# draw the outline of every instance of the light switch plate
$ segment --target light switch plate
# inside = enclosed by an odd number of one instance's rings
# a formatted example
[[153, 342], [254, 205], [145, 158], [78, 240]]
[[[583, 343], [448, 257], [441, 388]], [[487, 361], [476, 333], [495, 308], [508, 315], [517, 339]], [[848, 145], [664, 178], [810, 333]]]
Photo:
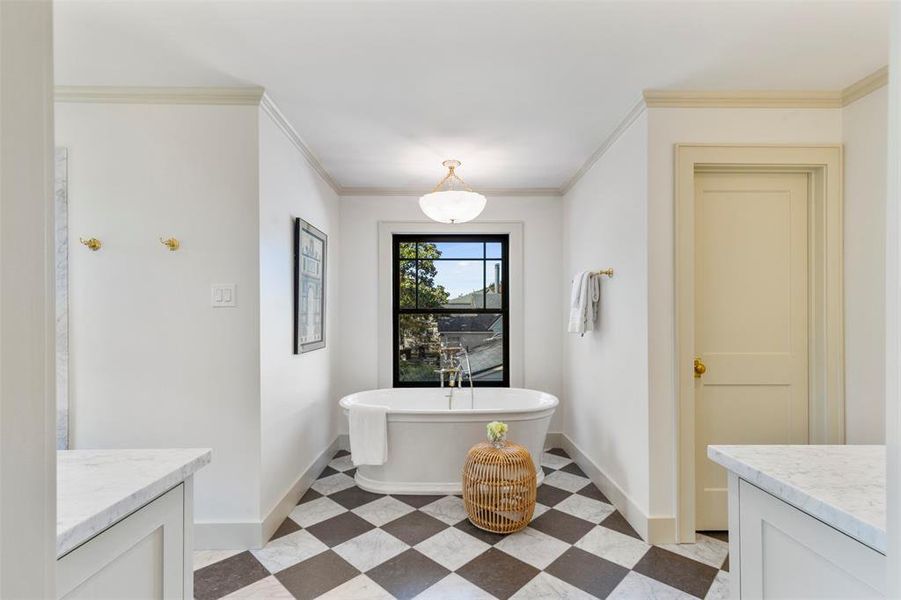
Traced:
[[211, 290], [211, 303], [212, 307], [236, 307], [236, 284], [213, 284]]

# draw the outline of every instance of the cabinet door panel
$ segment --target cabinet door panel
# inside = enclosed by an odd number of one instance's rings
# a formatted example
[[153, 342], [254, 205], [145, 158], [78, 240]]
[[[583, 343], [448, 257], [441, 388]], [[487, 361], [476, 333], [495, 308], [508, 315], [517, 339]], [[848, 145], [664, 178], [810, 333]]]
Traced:
[[66, 600], [90, 599], [94, 600], [165, 599], [182, 599], [184, 595], [184, 486], [180, 485], [150, 503], [60, 558], [57, 563], [57, 596]]

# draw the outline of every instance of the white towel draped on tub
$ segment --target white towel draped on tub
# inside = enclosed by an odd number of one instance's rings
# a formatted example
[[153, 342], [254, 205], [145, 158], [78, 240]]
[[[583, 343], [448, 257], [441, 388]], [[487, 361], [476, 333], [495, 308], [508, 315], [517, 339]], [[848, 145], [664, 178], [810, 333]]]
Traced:
[[599, 277], [588, 271], [584, 271], [577, 274], [574, 278], [572, 284], [570, 313], [568, 331], [582, 335], [597, 328], [599, 313], [600, 289]]
[[387, 440], [387, 414], [389, 409], [385, 406], [365, 405], [353, 404], [349, 410], [349, 433], [352, 461], [355, 466], [366, 465], [382, 465], [386, 462], [388, 449]]

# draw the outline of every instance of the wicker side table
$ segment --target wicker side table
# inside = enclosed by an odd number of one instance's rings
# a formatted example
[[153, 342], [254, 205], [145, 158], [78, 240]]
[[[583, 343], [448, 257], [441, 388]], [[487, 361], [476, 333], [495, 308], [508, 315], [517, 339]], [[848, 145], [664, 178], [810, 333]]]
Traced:
[[525, 528], [531, 520], [536, 505], [536, 470], [529, 452], [524, 446], [508, 442], [499, 447], [484, 441], [472, 447], [468, 453], [463, 472], [463, 499], [471, 522], [479, 528], [496, 533], [511, 533]]

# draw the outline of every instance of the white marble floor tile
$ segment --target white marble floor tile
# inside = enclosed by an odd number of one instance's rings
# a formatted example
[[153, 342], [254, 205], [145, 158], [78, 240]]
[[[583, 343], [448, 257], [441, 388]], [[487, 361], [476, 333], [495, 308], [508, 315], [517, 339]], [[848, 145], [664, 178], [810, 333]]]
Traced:
[[453, 525], [468, 517], [463, 500], [454, 496], [446, 496], [421, 508], [421, 511], [449, 524]]
[[575, 493], [585, 487], [590, 481], [589, 479], [560, 471], [556, 471], [545, 477], [544, 484], [548, 484], [561, 489]]
[[294, 596], [280, 583], [276, 577], [270, 576], [238, 590], [224, 597], [222, 600], [294, 600]]
[[542, 572], [514, 594], [510, 600], [596, 600], [595, 597], [547, 573]]
[[349, 540], [333, 548], [335, 552], [360, 571], [365, 572], [403, 552], [409, 548], [407, 544], [380, 529], [374, 529]]
[[394, 600], [393, 596], [365, 575], [361, 574], [338, 587], [322, 595], [317, 597], [317, 600]]
[[554, 469], [559, 469], [573, 462], [571, 459], [544, 452], [541, 459], [541, 465]]
[[585, 496], [574, 494], [565, 499], [554, 507], [555, 509], [585, 520], [598, 524], [615, 511], [613, 506]]
[[420, 594], [416, 596], [414, 600], [497, 600], [494, 596], [478, 587], [453, 572]]
[[722, 541], [699, 533], [696, 537], [696, 543], [692, 544], [661, 544], [660, 547], [686, 557], [719, 569], [723, 564], [728, 553], [728, 543]]
[[532, 518], [532, 520], [536, 519], [549, 510], [551, 508], [540, 503], [536, 503], [536, 504]]
[[352, 469], [354, 466], [352, 460], [351, 455], [346, 455], [333, 459], [328, 465], [328, 466], [340, 472], [343, 472]]
[[327, 550], [327, 546], [311, 534], [305, 530], [300, 530], [269, 542], [264, 548], [251, 550], [251, 552], [271, 573], [275, 573]]
[[730, 598], [729, 573], [724, 571], [719, 571], [705, 597], [705, 600], [726, 600]]
[[354, 513], [378, 527], [414, 511], [413, 507], [390, 496], [386, 496], [377, 500], [368, 503], [354, 509], [351, 511]]
[[576, 547], [600, 557], [630, 569], [639, 561], [650, 548], [649, 544], [605, 527], [599, 526], [589, 532], [575, 544]]
[[355, 486], [354, 479], [343, 473], [338, 473], [318, 480], [310, 487], [322, 495], [327, 496], [334, 493]]
[[496, 548], [537, 568], [543, 570], [567, 550], [571, 546], [557, 539], [532, 528], [528, 527], [520, 531], [509, 535], [495, 545]]
[[489, 549], [489, 545], [458, 529], [451, 527], [425, 540], [414, 547], [418, 551], [450, 570], [454, 571]]
[[329, 498], [323, 497], [312, 501], [304, 503], [295, 507], [288, 516], [300, 526], [305, 528], [343, 513], [347, 510]]
[[694, 597], [679, 590], [633, 571], [626, 576], [608, 597], [608, 600], [634, 600], [638, 599], [651, 600], [692, 600]]
[[240, 553], [242, 550], [198, 550], [193, 552], [193, 570], [198, 570], [204, 567], [226, 559]]

